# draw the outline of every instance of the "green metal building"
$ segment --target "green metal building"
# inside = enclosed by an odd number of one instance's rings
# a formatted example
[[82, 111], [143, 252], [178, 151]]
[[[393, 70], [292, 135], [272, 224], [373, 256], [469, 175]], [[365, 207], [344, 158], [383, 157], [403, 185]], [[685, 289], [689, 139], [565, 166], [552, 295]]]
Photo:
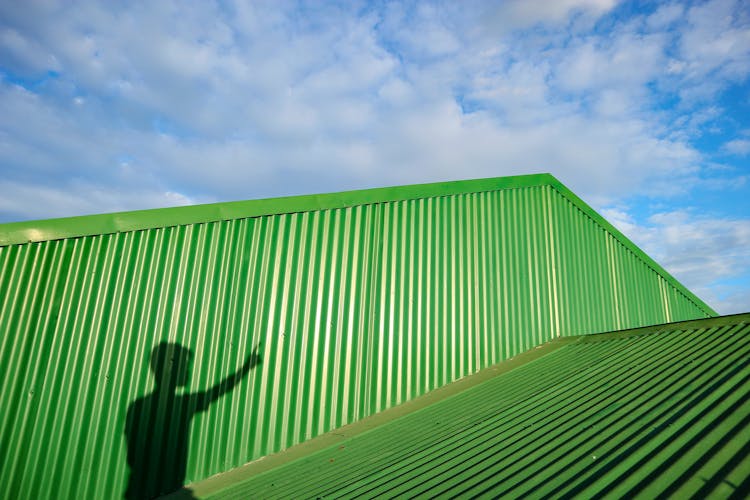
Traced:
[[[452, 383], [541, 346], [564, 338], [716, 316], [714, 312], [551, 175], [543, 174], [80, 217], [0, 225], [0, 407], [0, 498], [135, 498], [166, 493], [201, 480], [301, 443], [325, 443], [329, 432], [359, 421], [367, 423], [413, 402], [429, 400]], [[545, 378], [563, 376], [542, 368]]]

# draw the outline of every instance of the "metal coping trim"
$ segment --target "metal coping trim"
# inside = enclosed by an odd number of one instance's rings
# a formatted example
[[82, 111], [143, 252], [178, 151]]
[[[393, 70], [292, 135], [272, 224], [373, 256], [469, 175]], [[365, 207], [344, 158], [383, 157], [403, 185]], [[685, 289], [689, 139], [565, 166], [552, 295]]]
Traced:
[[332, 193], [293, 196], [242, 201], [238, 201], [80, 216], [0, 224], [0, 246], [4, 246], [87, 236], [188, 225], [246, 218], [344, 208], [382, 203], [527, 187], [542, 186], [560, 182], [548, 173], [527, 175], [409, 185], [348, 191]]
[[709, 316], [718, 316], [715, 311], [681, 284], [670, 274], [585, 202], [549, 173], [408, 185], [320, 194], [292, 196], [242, 201], [238, 201], [69, 217], [0, 224], [0, 247], [89, 236], [153, 229], [275, 215], [345, 208], [382, 203], [531, 187], [550, 186], [605, 230], [612, 234], [618, 241], [701, 309]]

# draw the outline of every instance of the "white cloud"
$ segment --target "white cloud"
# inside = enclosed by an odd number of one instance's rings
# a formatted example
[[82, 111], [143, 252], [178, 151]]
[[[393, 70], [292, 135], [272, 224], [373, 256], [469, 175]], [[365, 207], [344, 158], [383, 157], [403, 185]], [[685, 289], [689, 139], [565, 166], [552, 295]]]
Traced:
[[[732, 112], [715, 98], [731, 85], [746, 81], [750, 72], [750, 26], [741, 2], [726, 0], [661, 5], [649, 14], [624, 15], [613, 0], [570, 0], [551, 2], [513, 0], [499, 3], [327, 4], [296, 2], [147, 2], [110, 3], [0, 2], [0, 216], [4, 219], [47, 217], [208, 201], [339, 190], [408, 183], [550, 171], [593, 205], [610, 205], [638, 193], [662, 200], [699, 189], [734, 190], [750, 177], [721, 166], [694, 146], [692, 140], [717, 130], [717, 123]], [[623, 210], [607, 215], [687, 284], [727, 304], [741, 295], [728, 280], [730, 269], [747, 269], [745, 219], [680, 218], [674, 210], [638, 224]], [[724, 138], [723, 153], [748, 155], [746, 136]]]
[[[473, 53], [470, 40], [455, 31], [462, 21], [428, 5], [413, 12], [386, 13], [394, 24], [415, 22], [426, 35], [418, 40], [434, 47], [428, 58], [414, 63], [397, 58], [397, 50], [420, 52], [413, 40], [395, 39], [398, 50], [383, 45], [382, 18], [375, 12], [357, 16], [331, 6], [320, 23], [296, 22], [291, 12], [237, 4], [233, 12], [222, 12], [211, 4], [196, 4], [185, 10], [167, 2], [144, 19], [146, 5], [125, 6], [114, 12], [94, 4], [81, 4], [64, 12], [39, 13], [38, 35], [63, 63], [59, 87], [75, 81], [75, 94], [62, 98], [6, 85], [0, 97], [4, 103], [5, 165], [25, 168], [11, 179], [73, 177], [100, 184], [119, 182], [119, 157], [132, 157], [131, 169], [142, 173], [144, 190], [169, 188], [199, 198], [234, 199], [311, 190], [311, 172], [321, 179], [338, 179], [337, 188], [513, 174], [550, 170], [583, 194], [614, 198], [662, 176], [689, 176], [701, 157], [681, 138], [669, 139], [660, 123], [642, 112], [635, 103], [643, 91], [632, 91], [648, 80], [660, 63], [660, 36], [638, 36], [626, 31], [605, 42], [587, 38], [572, 52], [551, 51], [549, 57], [533, 56], [529, 47], [502, 42]], [[538, 22], [557, 22], [574, 12], [605, 13], [612, 3], [569, 2], [539, 14]], [[570, 88], [589, 89], [596, 97], [590, 110], [556, 94], [555, 81], [565, 81]], [[604, 64], [605, 71], [566, 73], [569, 62], [591, 56], [591, 69]], [[479, 104], [480, 110], [466, 114], [456, 100], [456, 91], [463, 89], [464, 99]], [[524, 4], [507, 5], [523, 23], [531, 22], [532, 11]], [[55, 16], [55, 29], [44, 30]], [[177, 23], [164, 23], [176, 15]], [[638, 71], [628, 71], [637, 61]]]
[[396, 3], [389, 3], [386, 9], [378, 29], [381, 34], [387, 36], [392, 42], [399, 45], [399, 51], [407, 57], [414, 59], [429, 59], [447, 56], [455, 53], [462, 48], [461, 34], [454, 30], [452, 24], [454, 20], [447, 16], [445, 10], [426, 3], [417, 4], [414, 8]]
[[568, 23], [572, 14], [581, 14], [595, 19], [613, 8], [618, 2], [614, 0], [560, 0], [553, 2], [542, 0], [510, 0], [489, 6], [482, 13], [482, 17], [487, 26], [487, 30], [491, 33], [500, 31], [524, 29], [539, 24], [553, 24]]
[[732, 154], [743, 156], [750, 154], [750, 140], [746, 139], [735, 139], [730, 141], [729, 141], [723, 145], [723, 149]]
[[682, 97], [688, 101], [709, 99], [723, 88], [726, 82], [744, 81], [750, 71], [750, 27], [742, 16], [743, 3], [732, 0], [713, 0], [708, 2], [698, 4], [690, 8], [687, 14], [688, 24], [680, 36], [679, 54], [684, 65], [681, 72], [684, 79]]
[[696, 290], [697, 294], [710, 304], [714, 304], [716, 309], [719, 314], [734, 314], [750, 312], [750, 287], [746, 279], [744, 284], [718, 284]]
[[[691, 108], [681, 117], [652, 110], [653, 83], [694, 76], [699, 61], [669, 53], [675, 36], [665, 33], [666, 26], [683, 26], [686, 48], [702, 38], [724, 33], [734, 41], [746, 31], [737, 20], [705, 23], [694, 9], [687, 12], [679, 5], [664, 5], [648, 18], [619, 22], [609, 32], [581, 31], [576, 19], [598, 20], [616, 7], [613, 1], [570, 1], [539, 4], [517, 1], [492, 5], [421, 4], [413, 8], [394, 3], [385, 7], [236, 3], [131, 3], [112, 6], [90, 2], [21, 8], [3, 5], [4, 30], [34, 42], [10, 44], [1, 63], [11, 67], [30, 53], [27, 71], [59, 70], [60, 74], [39, 90], [25, 89], [4, 81], [0, 89], [0, 168], [8, 181], [52, 185], [75, 177], [99, 186], [123, 185], [120, 158], [129, 157], [131, 189], [151, 192], [176, 191], [196, 199], [227, 199], [425, 181], [551, 171], [583, 196], [602, 203], [637, 191], [684, 194], [697, 180], [707, 161], [689, 141], [723, 112], [716, 107]], [[742, 46], [730, 43], [728, 51], [720, 52], [725, 61], [742, 61]], [[38, 210], [19, 199], [15, 213], [31, 218]], [[731, 15], [737, 4], [722, 4]]]
[[664, 50], [666, 39], [659, 35], [639, 35], [632, 33], [623, 33], [613, 40], [603, 39], [585, 40], [579, 45], [568, 51], [558, 65], [558, 81], [564, 89], [574, 91], [599, 90], [605, 88], [637, 88], [647, 82], [653, 80], [663, 71], [665, 57]]
[[6, 27], [0, 29], [0, 52], [5, 63], [20, 70], [20, 74], [51, 71], [56, 71], [60, 69], [60, 65], [55, 56], [38, 42], [27, 37], [15, 29]]
[[[61, 186], [42, 186], [2, 180], [0, 184], [0, 192], [5, 193], [0, 199], [0, 212], [14, 213], [22, 206], [25, 214], [35, 218], [45, 218], [61, 216], [68, 213], [87, 214], [132, 210], [147, 206], [154, 208], [193, 204], [197, 201], [179, 193], [168, 191], [157, 191], [153, 190], [133, 192], [129, 190], [119, 190], [110, 186], [96, 185], [81, 181], [74, 181]], [[60, 211], [51, 214], [48, 207], [52, 207]]]
[[647, 22], [648, 26], [652, 29], [661, 29], [665, 28], [681, 19], [685, 10], [683, 5], [675, 3], [669, 3], [661, 6], [652, 14], [648, 17]]

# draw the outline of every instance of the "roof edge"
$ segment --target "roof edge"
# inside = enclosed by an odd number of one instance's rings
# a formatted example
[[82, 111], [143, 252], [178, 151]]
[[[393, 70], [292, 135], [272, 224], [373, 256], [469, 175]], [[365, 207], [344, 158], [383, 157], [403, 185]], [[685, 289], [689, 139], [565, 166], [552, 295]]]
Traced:
[[72, 238], [213, 222], [245, 218], [343, 208], [389, 202], [526, 187], [551, 186], [593, 220], [610, 233], [627, 248], [710, 316], [717, 316], [715, 311], [681, 284], [670, 274], [591, 207], [552, 175], [548, 173], [535, 174], [374, 188], [322, 194], [302, 195], [242, 201], [237, 201], [79, 216], [0, 224], [0, 247], [14, 245]]
[[667, 282], [691, 301], [698, 307], [704, 310], [708, 315], [713, 317], [718, 316], [717, 312], [683, 285], [658, 263], [641, 249], [626, 236], [591, 207], [584, 201], [550, 174], [551, 179], [550, 184], [562, 195], [604, 229], [613, 235], [617, 240], [654, 270], [658, 274], [664, 277]]
[[0, 247], [5, 246], [113, 233], [171, 227], [244, 218], [343, 208], [380, 203], [515, 188], [560, 184], [553, 176], [547, 173], [535, 174], [376, 188], [321, 194], [303, 195], [164, 208], [28, 221], [0, 224]]
[[561, 341], [565, 342], [594, 343], [616, 339], [620, 339], [638, 336], [660, 334], [667, 331], [697, 329], [706, 329], [720, 327], [735, 324], [750, 324], [750, 312], [741, 313], [668, 323], [647, 326], [629, 329], [608, 332], [596, 333], [560, 338]]

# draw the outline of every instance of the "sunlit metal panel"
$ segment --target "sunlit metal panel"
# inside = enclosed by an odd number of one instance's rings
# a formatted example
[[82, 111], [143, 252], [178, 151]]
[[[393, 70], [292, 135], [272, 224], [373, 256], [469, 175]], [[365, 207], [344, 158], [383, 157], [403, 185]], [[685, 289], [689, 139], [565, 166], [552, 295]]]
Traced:
[[[5, 373], [0, 390], [1, 496], [12, 498], [100, 498], [122, 496], [128, 481], [128, 443], [143, 467], [155, 472], [142, 481], [162, 491], [175, 481], [192, 482], [279, 450], [397, 404], [557, 337], [709, 316], [715, 313], [551, 177], [551, 175], [364, 191], [358, 204], [356, 192], [286, 200], [300, 211], [281, 213], [282, 205], [272, 199], [230, 210], [213, 204], [204, 219], [195, 206], [185, 209], [200, 222], [189, 223], [178, 209], [167, 209], [181, 224], [162, 226], [164, 211], [39, 222], [47, 241], [18, 242], [33, 233], [34, 222], [0, 226], [0, 282], [0, 363]], [[175, 394], [198, 394], [237, 370], [257, 345], [262, 362], [223, 396], [199, 412], [200, 401], [176, 410], [173, 396], [156, 392], [150, 353], [162, 341], [192, 350], [192, 375], [187, 386]], [[128, 408], [149, 394], [157, 410], [141, 414], [126, 442]], [[170, 414], [164, 442], [150, 439], [148, 418], [163, 419]], [[159, 469], [169, 459], [181, 470]], [[103, 226], [102, 234], [87, 234]]]

